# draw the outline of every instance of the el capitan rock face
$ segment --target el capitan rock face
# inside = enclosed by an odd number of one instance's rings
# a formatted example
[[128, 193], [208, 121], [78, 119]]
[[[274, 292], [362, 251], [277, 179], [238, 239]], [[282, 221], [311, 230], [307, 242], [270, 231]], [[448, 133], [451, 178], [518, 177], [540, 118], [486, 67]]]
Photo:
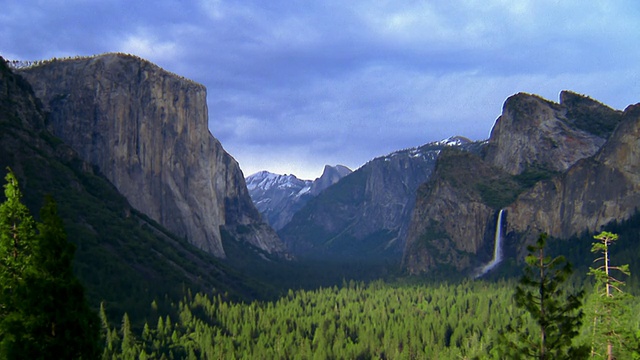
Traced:
[[285, 249], [274, 231], [261, 222], [259, 214], [250, 200], [242, 174], [236, 161], [224, 151], [219, 141], [212, 136], [207, 127], [206, 89], [201, 85], [163, 70], [157, 66], [134, 56], [115, 54], [106, 54], [89, 58], [50, 61], [40, 65], [20, 70], [20, 74], [28, 80], [50, 114], [47, 125], [50, 129], [79, 153], [81, 157], [97, 167], [135, 207], [176, 234], [187, 238], [189, 242], [219, 257], [226, 256], [221, 241], [220, 226], [233, 233], [236, 226], [255, 228], [255, 236], [244, 235], [244, 239], [268, 252], [280, 253]]

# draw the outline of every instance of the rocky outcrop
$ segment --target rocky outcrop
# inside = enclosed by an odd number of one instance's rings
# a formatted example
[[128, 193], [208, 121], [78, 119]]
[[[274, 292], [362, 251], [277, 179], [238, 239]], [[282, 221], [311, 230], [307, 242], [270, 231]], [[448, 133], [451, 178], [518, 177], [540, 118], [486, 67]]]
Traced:
[[322, 175], [314, 180], [311, 187], [310, 192], [311, 196], [316, 196], [330, 186], [338, 182], [339, 180], [348, 175], [353, 171], [345, 166], [339, 165], [333, 166], [325, 165]]
[[506, 231], [518, 234], [523, 238], [521, 247], [532, 240], [541, 232], [546, 232], [555, 237], [567, 238], [585, 231], [595, 232], [600, 231], [601, 227], [615, 220], [623, 220], [631, 216], [640, 206], [640, 105], [635, 105], [627, 108], [622, 116], [623, 120], [599, 152], [594, 156], [577, 163], [565, 173], [550, 180], [541, 182], [518, 198], [508, 209], [510, 219]]
[[507, 99], [503, 107], [503, 111], [492, 130], [486, 150], [485, 161], [503, 169], [514, 176], [532, 167], [561, 172], [566, 170], [578, 160], [594, 155], [602, 145], [620, 120], [620, 113], [586, 97], [565, 91], [561, 93], [561, 103], [554, 103], [534, 95], [519, 93]]
[[[49, 113], [48, 127], [79, 153], [82, 158], [96, 166], [135, 207], [179, 236], [187, 238], [189, 242], [219, 257], [225, 256], [220, 233], [221, 226], [232, 232], [236, 226], [259, 224], [261, 220], [249, 197], [242, 174], [236, 161], [224, 151], [219, 141], [212, 136], [207, 127], [206, 89], [201, 85], [163, 70], [157, 66], [133, 56], [117, 54], [108, 54], [89, 58], [50, 61], [38, 66], [23, 69], [19, 72], [29, 81]], [[255, 239], [254, 244], [269, 252], [282, 252], [284, 248], [274, 232], [262, 231], [261, 239]]]
[[544, 231], [555, 237], [566, 238], [586, 230], [593, 231], [614, 220], [621, 220], [630, 216], [640, 204], [638, 169], [638, 108], [632, 107], [621, 113], [585, 96], [565, 91], [560, 94], [561, 103], [553, 103], [533, 95], [517, 94], [507, 100], [480, 158], [469, 162], [468, 155], [440, 156], [437, 167], [437, 174], [419, 193], [404, 254], [404, 267], [411, 273], [425, 272], [441, 264], [464, 270], [489, 260], [495, 230], [495, 216], [500, 209], [506, 208], [506, 229], [511, 245], [522, 255], [526, 246]]

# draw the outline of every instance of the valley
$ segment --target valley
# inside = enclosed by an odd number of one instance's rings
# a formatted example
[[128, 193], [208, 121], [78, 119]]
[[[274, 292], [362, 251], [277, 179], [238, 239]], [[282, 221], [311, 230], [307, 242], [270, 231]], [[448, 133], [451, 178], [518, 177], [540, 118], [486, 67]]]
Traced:
[[[0, 60], [0, 166], [3, 175], [10, 168], [19, 180], [27, 207], [35, 213], [47, 193], [55, 198], [69, 241], [75, 245], [74, 272], [85, 288], [89, 304], [101, 317], [106, 358], [452, 358], [501, 358], [501, 331], [527, 313], [512, 300], [530, 248], [542, 232], [549, 235], [547, 249], [552, 256], [564, 255], [575, 269], [565, 286], [571, 291], [585, 289], [585, 314], [598, 302], [593, 278], [586, 276], [596, 257], [589, 252], [594, 235], [607, 229], [621, 236], [610, 255], [616, 263], [629, 264], [631, 276], [625, 277], [627, 298], [622, 300], [625, 335], [621, 357], [640, 353], [640, 310], [633, 299], [640, 294], [640, 166], [640, 104], [618, 111], [584, 95], [563, 90], [558, 103], [522, 92], [507, 98], [488, 140], [476, 141], [457, 136], [380, 156], [353, 170], [341, 165], [326, 166], [321, 177], [311, 181], [262, 171], [245, 178], [240, 166], [208, 129], [206, 88], [133, 55], [105, 54], [92, 57], [48, 60], [15, 70]], [[593, 343], [591, 323], [585, 320], [577, 331], [576, 344]], [[529, 318], [523, 326], [535, 333], [536, 324]]]

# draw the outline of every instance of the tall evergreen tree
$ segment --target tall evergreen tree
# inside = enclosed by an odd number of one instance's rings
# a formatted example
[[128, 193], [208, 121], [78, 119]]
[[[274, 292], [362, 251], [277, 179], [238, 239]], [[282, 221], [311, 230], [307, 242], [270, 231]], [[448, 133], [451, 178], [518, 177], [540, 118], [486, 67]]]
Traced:
[[2, 313], [0, 324], [0, 357], [11, 359], [23, 358], [30, 359], [58, 358], [62, 359], [97, 358], [99, 354], [99, 321], [97, 315], [87, 306], [82, 286], [72, 272], [72, 263], [75, 247], [67, 241], [62, 222], [58, 215], [56, 205], [52, 198], [47, 197], [41, 211], [41, 223], [36, 224], [26, 208], [20, 201], [21, 195], [15, 176], [9, 171], [5, 188], [6, 201], [0, 207], [0, 257], [2, 264], [0, 306]]
[[581, 300], [584, 294], [583, 290], [574, 294], [565, 295], [562, 286], [572, 272], [571, 265], [561, 256], [553, 258], [546, 255], [544, 251], [547, 235], [541, 233], [535, 245], [528, 246], [529, 255], [525, 258], [527, 266], [514, 294], [514, 298], [516, 306], [525, 310], [536, 323], [537, 332], [532, 335], [524, 325], [525, 321], [521, 318], [516, 326], [509, 325], [506, 332], [502, 334], [504, 356], [511, 358], [562, 359], [575, 359], [586, 358], [588, 354], [588, 348], [584, 346], [573, 346], [572, 339], [578, 334], [583, 314], [581, 308]]
[[28, 311], [24, 306], [24, 298], [28, 293], [25, 284], [25, 275], [32, 270], [33, 243], [36, 236], [36, 224], [28, 209], [21, 201], [22, 195], [15, 176], [10, 170], [5, 178], [6, 182], [4, 186], [5, 201], [0, 206], [0, 358], [19, 358], [23, 351], [28, 348], [33, 339], [27, 328], [32, 320]]
[[615, 270], [624, 275], [630, 275], [629, 264], [617, 266], [611, 265], [609, 247], [612, 244], [618, 239], [618, 235], [605, 231], [593, 237], [599, 242], [594, 242], [591, 251], [594, 253], [602, 253], [601, 257], [597, 258], [594, 262], [601, 262], [601, 265], [595, 268], [590, 268], [589, 275], [595, 276], [597, 297], [594, 314], [593, 331], [595, 335], [593, 340], [592, 351], [592, 356], [597, 353], [595, 344], [602, 339], [606, 344], [606, 359], [611, 360], [615, 358], [614, 353], [614, 342], [621, 343], [621, 339], [624, 331], [623, 326], [620, 322], [620, 319], [624, 318], [625, 308], [623, 302], [624, 298], [622, 288], [626, 284], [612, 275]]

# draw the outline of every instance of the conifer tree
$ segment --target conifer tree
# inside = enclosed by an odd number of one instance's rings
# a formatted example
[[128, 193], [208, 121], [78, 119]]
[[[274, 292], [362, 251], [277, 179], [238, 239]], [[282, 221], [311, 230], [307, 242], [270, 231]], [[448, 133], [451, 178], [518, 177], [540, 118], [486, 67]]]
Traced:
[[34, 253], [34, 265], [37, 271], [30, 286], [34, 289], [39, 289], [37, 296], [32, 296], [34, 307], [41, 310], [41, 327], [42, 349], [45, 354], [58, 354], [60, 358], [95, 357], [99, 354], [100, 343], [100, 323], [97, 314], [89, 308], [84, 296], [84, 288], [72, 272], [72, 263], [76, 246], [68, 242], [61, 218], [57, 215], [57, 207], [52, 197], [47, 196], [40, 213], [41, 221], [38, 225], [39, 231]]
[[594, 262], [603, 262], [599, 267], [589, 269], [589, 275], [595, 276], [596, 284], [596, 290], [598, 294], [594, 316], [593, 328], [594, 336], [592, 348], [592, 356], [596, 354], [595, 345], [598, 339], [603, 339], [606, 344], [606, 358], [610, 360], [614, 359], [614, 341], [618, 342], [622, 335], [621, 325], [619, 321], [623, 316], [624, 310], [624, 306], [622, 302], [624, 298], [622, 288], [626, 284], [613, 276], [613, 271], [617, 271], [625, 275], [630, 275], [629, 264], [618, 266], [611, 265], [610, 260], [609, 246], [618, 239], [618, 235], [610, 232], [603, 231], [593, 237], [599, 242], [594, 242], [591, 251], [594, 253], [602, 253], [601, 257], [597, 258]]
[[29, 322], [30, 315], [23, 305], [26, 294], [25, 281], [26, 272], [32, 271], [32, 252], [33, 244], [36, 234], [36, 224], [28, 209], [21, 201], [22, 195], [15, 176], [10, 170], [5, 178], [6, 182], [4, 186], [5, 201], [0, 206], [0, 358], [17, 358], [28, 346], [32, 339], [26, 327]]
[[511, 358], [562, 359], [575, 359], [586, 358], [589, 350], [583, 346], [574, 346], [571, 341], [578, 333], [583, 315], [581, 308], [581, 300], [584, 295], [583, 291], [565, 296], [562, 286], [572, 272], [571, 265], [561, 256], [553, 258], [546, 255], [544, 251], [547, 235], [541, 233], [535, 245], [527, 247], [529, 254], [525, 259], [527, 266], [514, 294], [514, 298], [516, 306], [525, 310], [537, 325], [537, 334], [530, 334], [524, 325], [526, 321], [519, 319], [516, 325], [509, 325], [506, 332], [502, 334], [504, 356]]
[[99, 354], [99, 319], [86, 303], [82, 286], [72, 273], [72, 261], [75, 247], [67, 241], [62, 222], [57, 213], [57, 207], [52, 198], [47, 197], [41, 211], [41, 223], [36, 224], [28, 210], [20, 201], [21, 195], [15, 176], [10, 170], [6, 177], [5, 194], [6, 200], [0, 207], [0, 308], [2, 312], [0, 319], [0, 357], [9, 359], [22, 358], [34, 359], [47, 358], [73, 359], [78, 358], [97, 358]]

